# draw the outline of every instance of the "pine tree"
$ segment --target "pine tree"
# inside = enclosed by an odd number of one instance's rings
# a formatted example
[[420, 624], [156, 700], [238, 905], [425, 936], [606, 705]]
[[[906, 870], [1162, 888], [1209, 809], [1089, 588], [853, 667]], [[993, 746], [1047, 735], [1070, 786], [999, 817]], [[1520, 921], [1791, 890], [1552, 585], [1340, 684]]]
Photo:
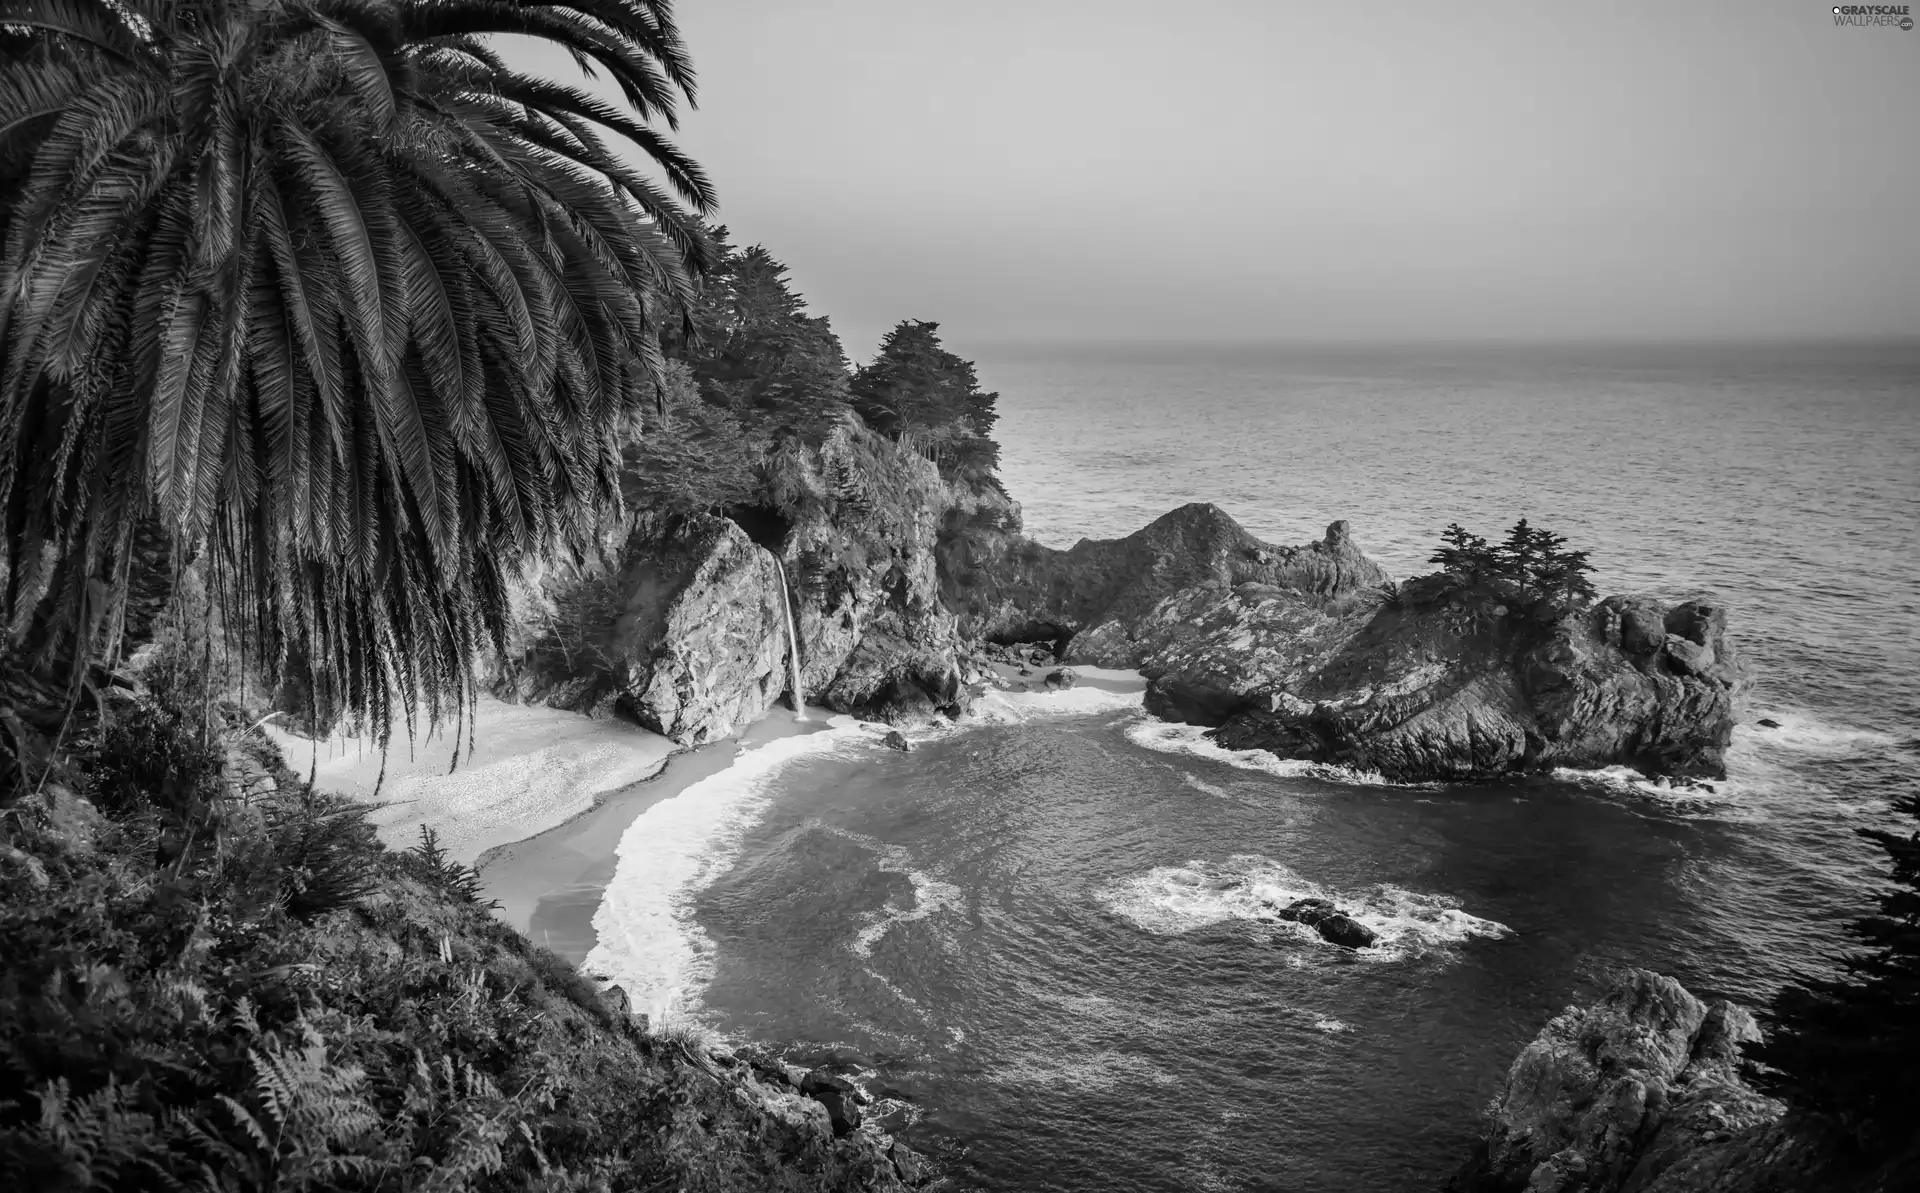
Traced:
[[[1837, 958], [1841, 974], [1831, 979], [1805, 977], [1777, 993], [1768, 1017], [1770, 1029], [1764, 1043], [1748, 1046], [1749, 1078], [1756, 1087], [1835, 1126], [1873, 1164], [1904, 1158], [1909, 1165], [1920, 1165], [1913, 1150], [1920, 1117], [1920, 826], [1910, 832], [1858, 829], [1889, 855], [1893, 885], [1880, 893], [1878, 912], [1849, 921], [1844, 931], [1862, 949]], [[1907, 795], [1893, 801], [1894, 811], [1920, 822], [1920, 796]]]
[[1486, 576], [1494, 562], [1494, 556], [1485, 539], [1470, 533], [1457, 523], [1450, 523], [1442, 535], [1442, 545], [1427, 561], [1439, 565], [1442, 571], [1459, 577], [1470, 585], [1477, 583]]
[[692, 316], [692, 337], [667, 336], [667, 353], [687, 362], [706, 402], [732, 411], [771, 434], [787, 431], [815, 441], [848, 407], [849, 368], [842, 346], [827, 318], [807, 315], [805, 298], [792, 290], [785, 266], [759, 245], [740, 250], [725, 245], [726, 228], [713, 233], [724, 254], [702, 283]]
[[938, 323], [905, 319], [884, 337], [878, 357], [855, 373], [852, 390], [855, 408], [871, 427], [895, 438], [911, 435], [925, 442], [945, 475], [975, 484], [990, 484], [998, 461], [998, 446], [989, 436], [997, 417], [997, 394], [980, 390], [974, 365], [944, 348], [937, 333]]

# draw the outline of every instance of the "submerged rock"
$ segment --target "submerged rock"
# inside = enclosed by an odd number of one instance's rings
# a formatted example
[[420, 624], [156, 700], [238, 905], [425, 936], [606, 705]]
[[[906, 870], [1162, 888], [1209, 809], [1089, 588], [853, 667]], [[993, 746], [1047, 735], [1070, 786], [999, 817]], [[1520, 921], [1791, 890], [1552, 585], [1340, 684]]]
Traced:
[[1373, 931], [1341, 911], [1331, 901], [1315, 898], [1307, 898], [1296, 901], [1277, 913], [1281, 919], [1299, 923], [1314, 929], [1328, 942], [1351, 949], [1370, 948], [1377, 943], [1378, 937]]

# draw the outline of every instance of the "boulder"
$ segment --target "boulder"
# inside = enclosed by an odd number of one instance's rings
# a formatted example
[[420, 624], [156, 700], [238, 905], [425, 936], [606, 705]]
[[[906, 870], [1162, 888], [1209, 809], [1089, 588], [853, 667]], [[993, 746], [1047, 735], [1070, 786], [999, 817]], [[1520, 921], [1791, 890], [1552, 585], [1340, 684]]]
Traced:
[[802, 1092], [820, 1103], [826, 1109], [835, 1137], [845, 1136], [861, 1126], [862, 1114], [857, 1087], [850, 1080], [818, 1069], [806, 1073], [801, 1085]]
[[1725, 1172], [1728, 1165], [1703, 1163], [1705, 1152], [1732, 1147], [1741, 1152], [1777, 1126], [1783, 1107], [1746, 1086], [1740, 1075], [1740, 1044], [1759, 1037], [1747, 1011], [1728, 1002], [1703, 1003], [1671, 978], [1636, 968], [1618, 975], [1604, 996], [1590, 1007], [1570, 1007], [1547, 1025], [1516, 1059], [1490, 1111], [1488, 1128], [1475, 1153], [1447, 1186], [1451, 1193], [1553, 1193], [1692, 1193], [1696, 1191], [1828, 1186], [1694, 1183], [1687, 1172]]
[[1044, 677], [1044, 685], [1051, 690], [1066, 690], [1075, 687], [1079, 681], [1079, 675], [1071, 669], [1062, 668], [1051, 671]]
[[1277, 913], [1279, 918], [1299, 923], [1312, 928], [1330, 943], [1353, 949], [1372, 947], [1377, 941], [1377, 934], [1341, 911], [1331, 901], [1315, 898], [1308, 898], [1296, 901]]
[[1314, 925], [1317, 932], [1328, 942], [1351, 949], [1369, 948], [1377, 944], [1377, 935], [1370, 929], [1343, 913], [1336, 913], [1322, 919]]
[[817, 493], [841, 492], [850, 481], [886, 472], [887, 502], [849, 498], [813, 502], [802, 520], [767, 507], [728, 508], [725, 515], [644, 515], [608, 532], [600, 556], [577, 568], [556, 570], [517, 602], [513, 642], [493, 685], [496, 695], [597, 715], [623, 714], [688, 746], [728, 736], [767, 711], [788, 690], [788, 609], [792, 612], [802, 691], [808, 701], [866, 718], [904, 723], [964, 712], [968, 699], [960, 668], [956, 620], [942, 603], [935, 549], [941, 514], [954, 497], [932, 463], [879, 442], [850, 414], [815, 447], [807, 448], [792, 465]]
[[912, 742], [897, 730], [890, 730], [882, 740], [882, 744], [887, 748], [901, 752], [910, 752], [913, 748]]
[[888, 1154], [896, 1174], [901, 1181], [909, 1185], [919, 1185], [926, 1179], [927, 1173], [926, 1164], [912, 1149], [902, 1142], [896, 1140], [890, 1146]]
[[1667, 613], [1655, 602], [1641, 598], [1613, 596], [1600, 603], [1600, 608], [1618, 617], [1619, 647], [1629, 655], [1649, 655], [1661, 649], [1667, 638], [1666, 619]]

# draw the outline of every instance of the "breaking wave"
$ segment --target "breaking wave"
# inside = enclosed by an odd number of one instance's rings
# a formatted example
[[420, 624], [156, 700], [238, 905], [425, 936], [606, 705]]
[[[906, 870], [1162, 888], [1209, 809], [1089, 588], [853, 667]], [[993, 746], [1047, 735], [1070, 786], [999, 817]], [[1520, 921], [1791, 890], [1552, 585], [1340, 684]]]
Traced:
[[1388, 957], [1406, 956], [1475, 937], [1499, 938], [1512, 934], [1505, 925], [1471, 915], [1446, 896], [1420, 893], [1385, 884], [1344, 893], [1309, 881], [1279, 862], [1261, 855], [1236, 855], [1222, 862], [1192, 861], [1176, 866], [1164, 866], [1103, 886], [1094, 894], [1109, 911], [1155, 935], [1176, 935], [1227, 921], [1253, 922], [1332, 949], [1313, 929], [1278, 918], [1278, 912], [1300, 898], [1328, 899], [1376, 934], [1380, 943], [1360, 953]]
[[1206, 735], [1209, 731], [1205, 727], [1148, 718], [1126, 730], [1128, 739], [1141, 747], [1163, 753], [1191, 756], [1284, 778], [1312, 778], [1331, 782], [1379, 786], [1406, 786], [1392, 783], [1379, 774], [1328, 764], [1280, 758], [1266, 750], [1231, 750], [1219, 745]]
[[835, 716], [824, 731], [780, 738], [744, 751], [730, 768], [698, 781], [647, 809], [625, 832], [616, 850], [616, 870], [592, 923], [599, 939], [582, 968], [606, 976], [623, 986], [635, 1006], [658, 1018], [671, 1011], [687, 1009], [710, 975], [713, 944], [692, 916], [694, 897], [732, 865], [744, 834], [756, 823], [771, 797], [770, 786], [784, 766], [798, 759], [860, 748], [866, 735], [852, 718]]

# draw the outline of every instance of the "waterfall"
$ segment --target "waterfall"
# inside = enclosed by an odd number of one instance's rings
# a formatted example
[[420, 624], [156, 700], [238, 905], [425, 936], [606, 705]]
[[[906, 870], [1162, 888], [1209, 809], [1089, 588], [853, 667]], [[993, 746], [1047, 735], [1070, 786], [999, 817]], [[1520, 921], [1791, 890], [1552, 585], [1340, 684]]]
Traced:
[[780, 597], [786, 636], [789, 690], [797, 722], [808, 720], [805, 711], [796, 636], [788, 587], [783, 565], [779, 558], [775, 556], [776, 571], [780, 582]]

